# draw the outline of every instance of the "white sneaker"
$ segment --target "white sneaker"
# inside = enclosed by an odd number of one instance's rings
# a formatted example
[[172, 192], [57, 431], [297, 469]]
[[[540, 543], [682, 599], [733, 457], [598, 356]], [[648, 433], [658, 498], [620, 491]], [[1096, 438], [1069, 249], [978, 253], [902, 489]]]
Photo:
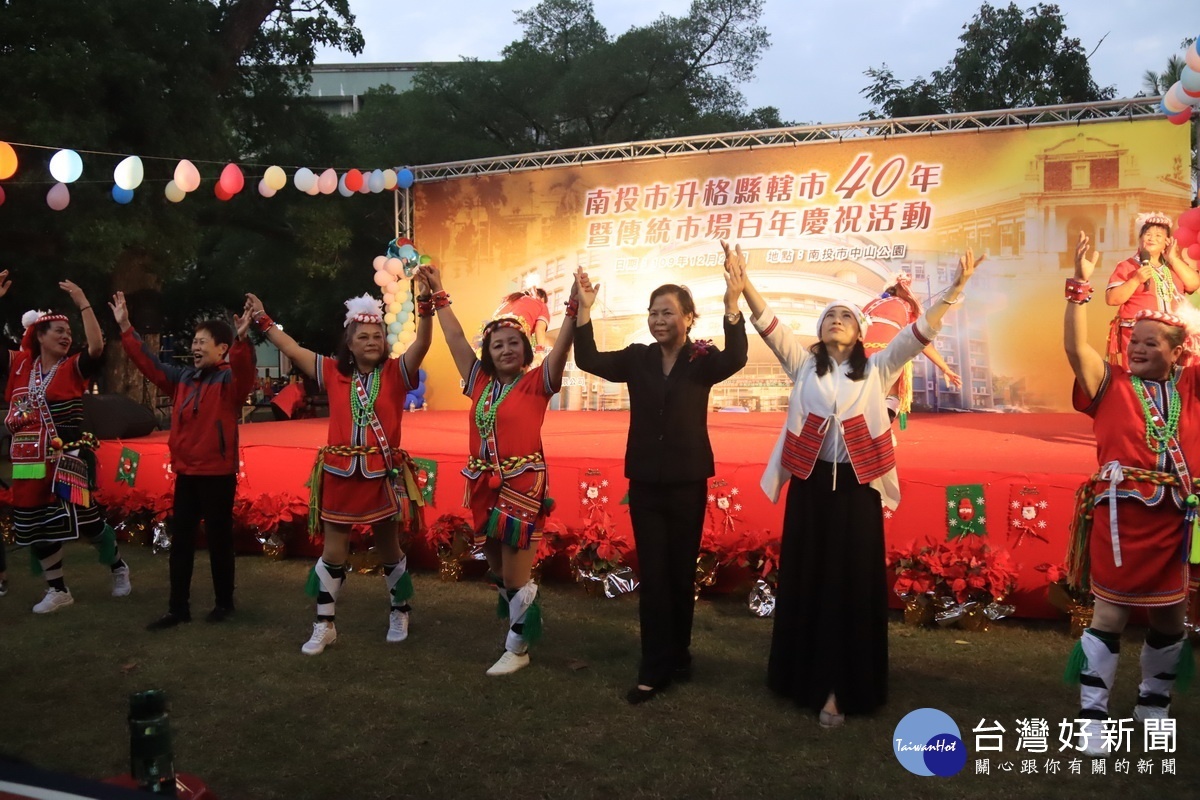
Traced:
[[37, 614], [48, 614], [70, 605], [73, 604], [74, 600], [69, 590], [57, 591], [51, 587], [47, 587], [45, 595], [41, 601], [32, 608], [33, 612]]
[[1137, 704], [1134, 708], [1132, 716], [1136, 722], [1144, 722], [1148, 719], [1165, 719], [1170, 718], [1170, 709], [1169, 705], [1165, 707]]
[[1102, 721], [1088, 718], [1081, 727], [1081, 735], [1082, 745], [1081, 752], [1085, 755], [1095, 757], [1106, 757], [1110, 755], [1109, 743], [1105, 741], [1102, 735]]
[[112, 597], [123, 597], [127, 596], [131, 593], [130, 570], [128, 564], [112, 572]]
[[0, 597], [6, 596], [8, 591], [8, 583], [6, 579], [0, 579]]
[[327, 621], [319, 621], [314, 623], [312, 636], [302, 647], [302, 652], [307, 655], [316, 655], [322, 653], [326, 647], [336, 642], [337, 638], [336, 630], [333, 622]]
[[528, 653], [520, 654], [519, 655], [506, 650], [500, 658], [485, 672], [489, 676], [498, 676], [511, 674], [529, 665], [530, 659]]
[[409, 631], [409, 613], [393, 609], [390, 613], [389, 618], [389, 627], [386, 637], [386, 641], [390, 643], [395, 643], [402, 642], [407, 639]]

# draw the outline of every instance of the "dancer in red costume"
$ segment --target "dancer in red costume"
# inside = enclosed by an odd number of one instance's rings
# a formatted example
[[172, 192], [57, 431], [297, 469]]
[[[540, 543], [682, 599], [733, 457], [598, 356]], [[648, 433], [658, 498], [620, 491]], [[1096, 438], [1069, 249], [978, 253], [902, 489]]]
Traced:
[[408, 455], [400, 447], [405, 394], [418, 386], [418, 369], [431, 343], [432, 325], [430, 318], [420, 318], [415, 339], [399, 359], [389, 359], [381, 303], [367, 295], [348, 300], [343, 344], [335, 359], [319, 355], [301, 346], [272, 321], [256, 296], [249, 294], [246, 307], [259, 330], [329, 396], [329, 443], [319, 451], [311, 482], [310, 533], [320, 523], [324, 533], [324, 551], [310, 575], [308, 589], [317, 599], [317, 616], [310, 639], [301, 647], [304, 654], [317, 655], [336, 640], [335, 605], [345, 580], [350, 526], [369, 523], [373, 530], [375, 548], [382, 562], [390, 604], [388, 642], [402, 642], [408, 637], [412, 583], [398, 538], [398, 521], [408, 522], [418, 514], [421, 501]]
[[431, 264], [421, 266], [421, 275], [432, 292], [418, 299], [418, 313], [423, 319], [436, 314], [464, 384], [464, 392], [472, 401], [469, 417], [470, 456], [463, 473], [468, 480], [468, 495], [477, 543], [482, 542], [491, 570], [498, 578], [499, 598], [510, 624], [503, 653], [486, 673], [493, 676], [510, 674], [529, 665], [528, 645], [539, 637], [541, 616], [537, 584], [531, 580], [531, 570], [545, 519], [548, 477], [540, 432], [549, 400], [559, 389], [573, 338], [578, 302], [570, 304], [554, 346], [538, 368], [529, 369], [535, 358], [526, 321], [519, 316], [499, 316], [484, 325], [481, 352], [478, 358], [455, 315], [438, 269]]
[[1119, 307], [1110, 325], [1106, 356], [1108, 362], [1129, 369], [1125, 359], [1135, 319], [1140, 311], [1148, 309], [1176, 314], [1186, 295], [1194, 293], [1200, 286], [1200, 275], [1181, 252], [1171, 233], [1172, 220], [1164, 214], [1154, 212], [1140, 215], [1134, 220], [1138, 233], [1139, 248], [1137, 254], [1119, 263], [1110, 276], [1105, 293], [1106, 304]]
[[1089, 282], [1098, 261], [1087, 236], [1081, 231], [1075, 257], [1075, 276], [1067, 280], [1064, 346], [1075, 377], [1073, 400], [1076, 409], [1092, 417], [1100, 469], [1080, 490], [1080, 515], [1073, 527], [1070, 559], [1071, 579], [1082, 586], [1089, 572], [1095, 607], [1091, 627], [1085, 630], [1074, 652], [1069, 673], [1078, 676], [1081, 686], [1081, 734], [1084, 753], [1107, 756], [1109, 744], [1101, 737], [1102, 721], [1109, 717], [1109, 698], [1116, 674], [1122, 635], [1133, 607], [1146, 608], [1151, 623], [1141, 653], [1142, 678], [1132, 716], [1139, 721], [1166, 719], [1176, 675], [1193, 667], [1191, 649], [1183, 635], [1190, 561], [1200, 555], [1200, 544], [1189, 531], [1198, 505], [1194, 469], [1200, 466], [1200, 369], [1179, 367], [1186, 331], [1182, 319], [1157, 309], [1142, 309], [1133, 322], [1123, 366], [1108, 362], [1087, 343], [1085, 305], [1093, 293]]

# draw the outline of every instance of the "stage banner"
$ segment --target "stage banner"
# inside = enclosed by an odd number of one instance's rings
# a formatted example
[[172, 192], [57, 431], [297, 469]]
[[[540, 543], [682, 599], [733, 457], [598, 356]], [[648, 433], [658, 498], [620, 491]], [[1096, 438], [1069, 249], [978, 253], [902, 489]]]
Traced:
[[[1079, 230], [1087, 233], [1101, 255], [1095, 283], [1101, 288], [1116, 265], [1136, 252], [1135, 216], [1156, 209], [1176, 219], [1190, 199], [1188, 128], [1160, 120], [1114, 121], [1078, 125], [828, 142], [559, 167], [417, 184], [415, 191], [415, 241], [442, 265], [457, 315], [469, 331], [478, 329], [512, 293], [537, 285], [549, 293], [551, 339], [559, 325], [575, 268], [583, 267], [602, 290], [593, 314], [598, 346], [605, 351], [651, 340], [645, 322], [650, 291], [664, 283], [684, 284], [695, 297], [700, 316], [692, 335], [722, 343], [722, 259], [718, 240], [737, 241], [748, 255], [752, 277], [779, 317], [802, 336], [814, 338], [818, 312], [834, 297], [867, 304], [904, 272], [917, 299], [925, 306], [952, 281], [958, 256], [968, 246], [987, 257], [964, 302], [951, 312], [935, 346], [963, 384], [957, 389], [923, 356], [914, 363], [914, 410], [1004, 412], [1069, 410], [1070, 373], [1062, 348], [1063, 279], [1072, 274], [1073, 251]], [[712, 392], [714, 409], [779, 410], [786, 406], [789, 383], [760, 339], [752, 336], [749, 366]], [[582, 373], [571, 366], [556, 408], [619, 409], [628, 406], [625, 389]], [[445, 346], [436, 341], [427, 361], [433, 408], [466, 408], [457, 372]], [[1102, 352], [1115, 309], [1105, 305], [1102, 287], [1088, 308], [1091, 343]]]

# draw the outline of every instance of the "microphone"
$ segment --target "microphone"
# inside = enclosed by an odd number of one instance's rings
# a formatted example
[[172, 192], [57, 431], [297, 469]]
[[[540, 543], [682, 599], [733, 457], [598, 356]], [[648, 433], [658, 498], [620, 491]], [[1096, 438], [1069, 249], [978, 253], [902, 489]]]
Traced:
[[[1143, 257], [1140, 263], [1141, 267], [1149, 267], [1151, 264], [1149, 257]], [[1145, 291], [1150, 291], [1152, 281], [1148, 280], [1144, 282], [1143, 287]]]

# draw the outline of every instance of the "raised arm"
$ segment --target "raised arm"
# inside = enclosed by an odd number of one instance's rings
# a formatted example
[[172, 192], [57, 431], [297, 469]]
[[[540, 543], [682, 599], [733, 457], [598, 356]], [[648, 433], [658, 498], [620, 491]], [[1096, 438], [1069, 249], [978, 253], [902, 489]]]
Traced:
[[[432, 304], [457, 369], [464, 381], [469, 379], [471, 371], [477, 358], [473, 347], [467, 338], [461, 324], [452, 310], [447, 296], [442, 297], [438, 295], [445, 292], [440, 271], [436, 265], [431, 263], [420, 266], [419, 271], [431, 297], [421, 302]], [[431, 324], [431, 320], [427, 317], [421, 319], [423, 324]]]
[[95, 360], [103, 356], [104, 342], [103, 334], [90, 302], [88, 301], [81, 288], [69, 280], [59, 281], [59, 288], [66, 291], [79, 310], [83, 321], [88, 355]]
[[256, 360], [256, 352], [248, 337], [248, 332], [251, 321], [251, 314], [244, 310], [242, 316], [235, 315], [234, 319], [236, 336], [228, 354], [233, 380], [233, 394], [239, 405], [245, 402], [257, 379]]
[[1087, 257], [1090, 240], [1081, 230], [1074, 258], [1075, 272], [1073, 282], [1077, 289], [1072, 289], [1072, 282], [1068, 280], [1068, 297], [1076, 296], [1066, 306], [1064, 321], [1064, 348], [1077, 382], [1088, 398], [1094, 398], [1104, 378], [1105, 368], [1104, 358], [1087, 341], [1085, 302], [1091, 293], [1090, 279], [1096, 267], [1098, 256], [1093, 250], [1091, 257]]
[[557, 338], [552, 348], [546, 357], [544, 363], [548, 369], [552, 385], [556, 391], [561, 388], [563, 375], [575, 333], [576, 317], [579, 308], [578, 297], [579, 288], [577, 279], [571, 287], [570, 296], [573, 300], [564, 316], [563, 323], [559, 330]]
[[742, 293], [751, 311], [751, 322], [779, 361], [790, 380], [795, 380], [801, 366], [809, 356], [809, 352], [788, 325], [780, 323], [752, 282], [745, 258], [738, 244], [731, 248], [726, 241], [720, 241], [725, 257], [725, 266], [727, 274], [735, 263], [741, 275]]
[[1170, 267], [1181, 280], [1186, 294], [1191, 294], [1200, 289], [1200, 275], [1194, 267], [1181, 252], [1176, 239], [1172, 237], [1169, 242], [1165, 255], [1165, 259]]
[[249, 314], [252, 321], [267, 338], [273, 344], [297, 366], [303, 374], [316, 381], [316, 353], [300, 345], [292, 337], [279, 328], [266, 312], [261, 301], [255, 294], [247, 293], [244, 313]]
[[725, 347], [704, 360], [702, 371], [706, 380], [714, 384], [727, 379], [745, 366], [748, 354], [748, 343], [744, 321], [739, 306], [739, 298], [744, 293], [746, 278], [745, 261], [739, 250], [731, 258], [726, 245], [725, 250], [724, 276], [725, 281], [723, 329], [725, 336]]
[[947, 381], [956, 388], [962, 388], [962, 377], [952, 370], [944, 359], [932, 344], [926, 346], [922, 352], [945, 376]]
[[128, 356], [138, 370], [160, 390], [169, 396], [173, 396], [183, 371], [181, 367], [163, 361], [147, 347], [145, 343], [130, 323], [127, 305], [123, 292], [116, 292], [109, 306], [120, 329], [122, 346]]
[[616, 351], [600, 352], [596, 347], [590, 313], [598, 294], [600, 283], [592, 283], [588, 275], [582, 268], [577, 268], [575, 275], [574, 292], [579, 304], [575, 330], [575, 364], [583, 371], [612, 382], [626, 382], [629, 376], [628, 359], [628, 349]]
[[[432, 318], [427, 316], [423, 317], [418, 314], [418, 318], [415, 337], [413, 341], [405, 351], [403, 355], [405, 365], [409, 371], [412, 385], [416, 386], [418, 370], [431, 345], [433, 324]], [[428, 285], [418, 273], [416, 281], [418, 295], [422, 295], [429, 291]]]

